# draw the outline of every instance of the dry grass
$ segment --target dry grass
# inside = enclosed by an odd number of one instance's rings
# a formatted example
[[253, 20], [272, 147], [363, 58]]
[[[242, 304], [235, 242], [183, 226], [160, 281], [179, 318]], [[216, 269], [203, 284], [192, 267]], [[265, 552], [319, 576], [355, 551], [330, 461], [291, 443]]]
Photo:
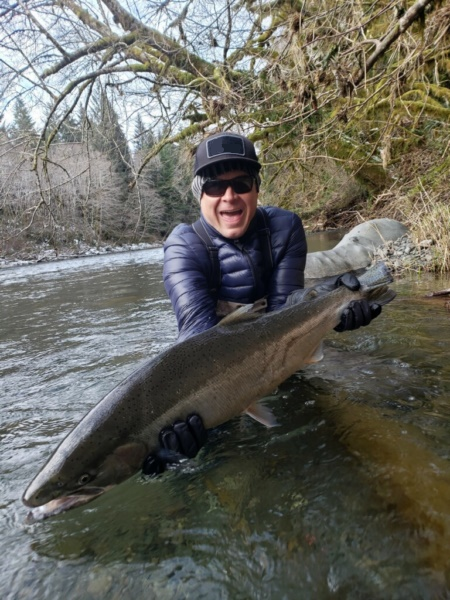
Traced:
[[[293, 208], [304, 218], [311, 229], [318, 223], [323, 223], [324, 228], [341, 227], [349, 228], [368, 219], [385, 217], [395, 219], [405, 224], [410, 230], [413, 241], [418, 244], [431, 239], [433, 259], [427, 266], [426, 270], [437, 272], [450, 272], [450, 188], [448, 184], [448, 174], [450, 170], [450, 157], [439, 148], [425, 147], [408, 153], [390, 171], [393, 183], [375, 197], [361, 195], [352, 197], [347, 192], [349, 188], [348, 181], [345, 186], [341, 177], [336, 178], [334, 189], [329, 185], [326, 206], [319, 206], [317, 212], [312, 211], [306, 200], [303, 205]], [[312, 177], [304, 187], [311, 199], [317, 194], [318, 186]], [[341, 204], [332, 201], [333, 196], [340, 196]]]
[[450, 159], [428, 148], [423, 151], [418, 150], [407, 157], [398, 165], [397, 172], [398, 177], [402, 184], [396, 184], [386, 193], [380, 196], [374, 203], [373, 210], [377, 216], [388, 216], [399, 220], [409, 227], [413, 239], [417, 243], [427, 240], [432, 240], [433, 260], [428, 270], [442, 272], [450, 272], [450, 190], [448, 184], [448, 174], [450, 167]]
[[416, 242], [425, 239], [431, 239], [433, 242], [433, 249], [434, 259], [431, 265], [432, 270], [439, 272], [450, 272], [450, 207], [448, 203], [442, 201], [439, 195], [434, 196], [424, 192], [422, 197], [416, 198], [411, 213], [411, 230]]

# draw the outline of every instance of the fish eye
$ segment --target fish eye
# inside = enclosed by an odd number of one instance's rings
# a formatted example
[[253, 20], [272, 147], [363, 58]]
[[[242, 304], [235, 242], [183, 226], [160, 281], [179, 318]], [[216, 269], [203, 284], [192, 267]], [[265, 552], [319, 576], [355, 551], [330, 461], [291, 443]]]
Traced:
[[81, 475], [78, 481], [79, 486], [80, 485], [84, 485], [88, 483], [92, 478], [90, 474], [89, 473], [85, 473]]

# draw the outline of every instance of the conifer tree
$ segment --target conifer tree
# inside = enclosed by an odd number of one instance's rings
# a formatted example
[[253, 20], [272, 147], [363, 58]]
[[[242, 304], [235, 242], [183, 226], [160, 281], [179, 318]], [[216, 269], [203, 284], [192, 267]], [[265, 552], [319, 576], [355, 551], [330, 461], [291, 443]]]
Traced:
[[70, 143], [81, 142], [82, 140], [82, 130], [80, 122], [75, 118], [69, 115], [60, 126], [58, 139], [62, 142]]
[[[102, 90], [99, 98], [96, 104], [96, 110], [95, 114], [99, 114], [99, 119], [91, 118], [87, 121], [92, 128], [89, 137], [93, 143], [93, 148], [103, 154], [108, 160], [110, 167], [111, 177], [117, 182], [114, 193], [114, 200], [119, 200], [124, 206], [128, 197], [129, 191], [129, 184], [132, 178], [131, 161], [131, 156], [127, 140], [120, 124], [119, 117], [106, 93]], [[118, 213], [116, 217], [124, 223], [121, 216]]]
[[36, 134], [35, 126], [29, 111], [26, 105], [22, 99], [18, 98], [15, 103], [13, 112], [14, 120], [12, 127], [10, 128], [10, 132], [13, 137], [31, 136], [35, 136]]
[[118, 115], [104, 91], [102, 91], [99, 99], [100, 109], [100, 118], [96, 125], [96, 129], [94, 135], [94, 144], [96, 149], [106, 154], [112, 164], [114, 171], [122, 177], [124, 184], [127, 184], [131, 176], [130, 166], [131, 164], [131, 157], [128, 143], [120, 124]]
[[136, 151], [147, 151], [154, 146], [155, 141], [151, 129], [146, 127], [140, 114], [138, 114], [136, 118], [135, 124], [134, 135], [133, 140]]
[[181, 158], [181, 154], [179, 145], [173, 144], [168, 144], [163, 147], [158, 156], [158, 160], [151, 169], [151, 173], [153, 184], [164, 205], [164, 217], [163, 219], [164, 227], [160, 234], [165, 235], [176, 224], [180, 222], [192, 222], [198, 218], [198, 206], [193, 200], [192, 194], [190, 190], [190, 178], [186, 172]]

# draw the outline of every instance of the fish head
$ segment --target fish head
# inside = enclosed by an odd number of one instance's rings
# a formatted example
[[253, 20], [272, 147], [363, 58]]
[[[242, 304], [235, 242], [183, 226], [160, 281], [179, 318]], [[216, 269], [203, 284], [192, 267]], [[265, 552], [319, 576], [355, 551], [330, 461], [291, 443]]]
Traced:
[[77, 456], [78, 452], [67, 456], [59, 448], [30, 484], [23, 495], [22, 500], [27, 507], [41, 507], [36, 513], [43, 515], [36, 518], [41, 519], [89, 502], [117, 484], [123, 482], [138, 471], [148, 453], [147, 445], [139, 441], [121, 444], [105, 456], [90, 461], [88, 456]]

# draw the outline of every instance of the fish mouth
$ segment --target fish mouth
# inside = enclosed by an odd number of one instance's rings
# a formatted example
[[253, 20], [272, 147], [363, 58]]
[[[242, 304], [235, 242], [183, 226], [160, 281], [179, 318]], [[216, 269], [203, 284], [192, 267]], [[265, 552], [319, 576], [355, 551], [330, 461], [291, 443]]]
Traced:
[[62, 513], [68, 510], [88, 503], [104, 493], [113, 486], [101, 487], [81, 488], [70, 493], [69, 495], [56, 498], [42, 505], [32, 509], [27, 515], [26, 520], [27, 523], [34, 523]]

